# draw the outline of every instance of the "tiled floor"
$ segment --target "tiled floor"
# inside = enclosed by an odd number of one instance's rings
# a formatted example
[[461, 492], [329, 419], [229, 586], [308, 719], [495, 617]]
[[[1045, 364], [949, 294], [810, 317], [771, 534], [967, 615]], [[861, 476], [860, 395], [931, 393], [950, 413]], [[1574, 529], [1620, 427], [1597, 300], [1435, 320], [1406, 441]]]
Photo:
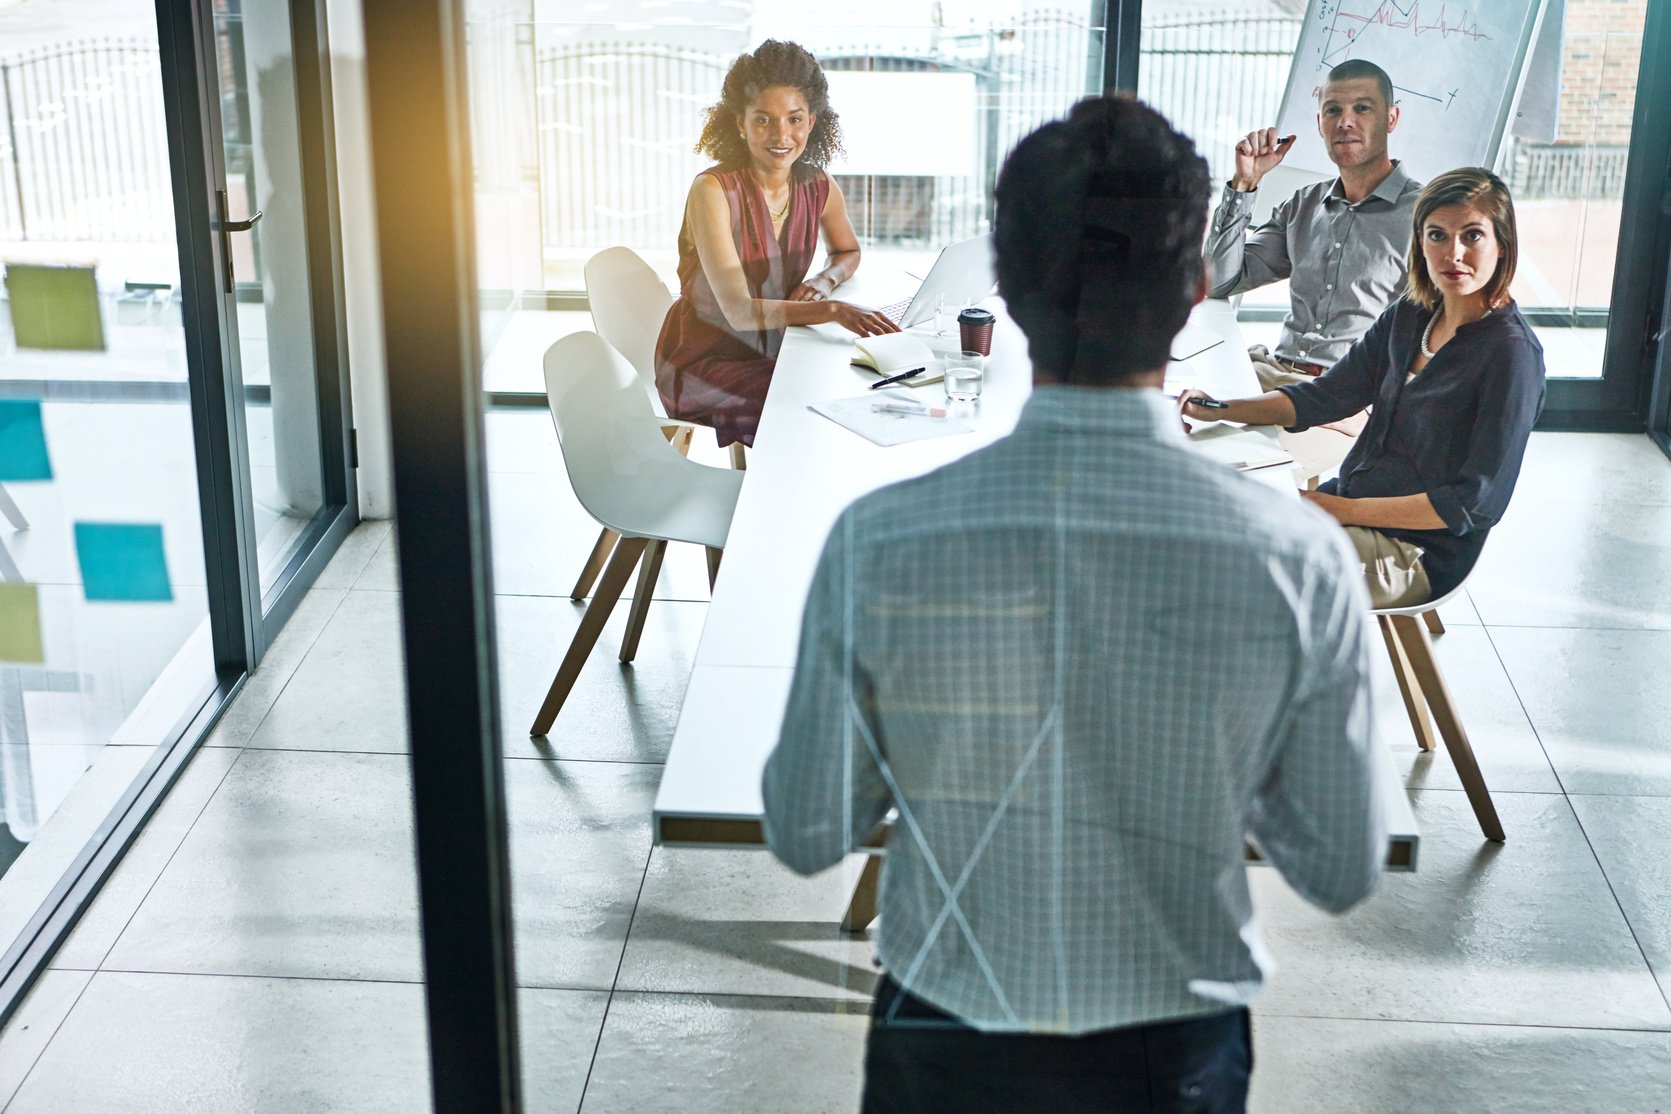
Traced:
[[[1337, 920], [1304, 906], [1270, 871], [1254, 870], [1255, 897], [1280, 970], [1256, 1006], [1256, 1112], [1671, 1111], [1671, 576], [1671, 464], [1642, 437], [1538, 434], [1514, 506], [1438, 647], [1510, 836], [1502, 847], [1483, 844], [1447, 758], [1418, 755], [1387, 672], [1378, 714], [1408, 783], [1423, 835], [1420, 873], [1390, 877], [1370, 903]], [[394, 539], [387, 523], [367, 523], [349, 541], [0, 1040], [0, 1106], [5, 1112], [425, 1110], [427, 1084], [399, 652]], [[705, 611], [701, 555], [670, 558], [636, 667], [616, 666], [607, 633], [550, 740], [529, 740], [524, 730], [579, 614], [564, 593], [595, 533], [568, 494], [548, 420], [539, 411], [489, 416], [502, 715], [511, 817], [525, 1079], [531, 1111], [797, 1112], [855, 1110], [872, 968], [868, 946], [836, 930], [854, 865], [805, 881], [760, 854], [651, 849], [648, 813]]]

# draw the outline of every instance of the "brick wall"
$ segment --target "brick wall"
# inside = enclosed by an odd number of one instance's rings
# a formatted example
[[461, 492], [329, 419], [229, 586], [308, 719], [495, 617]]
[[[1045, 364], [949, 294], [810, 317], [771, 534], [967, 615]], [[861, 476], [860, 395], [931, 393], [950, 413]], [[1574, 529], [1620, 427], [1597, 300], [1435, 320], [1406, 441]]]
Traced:
[[1642, 34], [1649, 0], [1566, 0], [1564, 67], [1557, 143], [1619, 145], [1628, 143], [1634, 104]]

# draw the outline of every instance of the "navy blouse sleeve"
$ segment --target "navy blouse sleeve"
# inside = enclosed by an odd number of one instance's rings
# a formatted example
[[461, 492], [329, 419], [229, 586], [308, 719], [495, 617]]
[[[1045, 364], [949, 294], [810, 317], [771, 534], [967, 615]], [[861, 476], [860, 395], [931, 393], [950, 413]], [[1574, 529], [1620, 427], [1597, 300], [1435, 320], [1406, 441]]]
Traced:
[[1482, 376], [1477, 406], [1470, 429], [1468, 451], [1455, 481], [1427, 492], [1430, 500], [1451, 533], [1461, 535], [1489, 528], [1501, 519], [1515, 485], [1528, 438], [1544, 401], [1545, 371], [1541, 350], [1524, 338], [1506, 338], [1481, 357], [1489, 364]]
[[1396, 359], [1392, 344], [1394, 321], [1401, 303], [1395, 301], [1335, 365], [1315, 379], [1277, 388], [1289, 397], [1296, 411], [1296, 422], [1288, 431], [1294, 432], [1343, 419], [1358, 413], [1374, 403], [1383, 378]]

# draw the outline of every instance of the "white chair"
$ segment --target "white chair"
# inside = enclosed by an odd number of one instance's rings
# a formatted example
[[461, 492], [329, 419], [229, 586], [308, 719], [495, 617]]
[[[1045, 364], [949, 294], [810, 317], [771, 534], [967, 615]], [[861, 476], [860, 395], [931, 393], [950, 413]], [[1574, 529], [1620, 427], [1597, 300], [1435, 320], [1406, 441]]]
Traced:
[[636, 565], [642, 565], [619, 657], [625, 663], [634, 658], [667, 542], [678, 541], [707, 546], [709, 578], [712, 587], [743, 479], [741, 472], [707, 466], [688, 460], [661, 435], [647, 399], [628, 362], [596, 333], [582, 332], [559, 339], [545, 354], [544, 371], [548, 400], [571, 485], [584, 509], [619, 540], [529, 733], [537, 737], [548, 732]]
[[[635, 252], [625, 247], [611, 247], [594, 254], [582, 269], [595, 332], [622, 355], [635, 372], [665, 437], [682, 452], [687, 451], [697, 424], [668, 417], [656, 385], [654, 357], [656, 343], [665, 318], [674, 300], [653, 270]], [[611, 530], [602, 530], [571, 592], [571, 600], [583, 599], [603, 568], [616, 539]], [[745, 465], [742, 445], [733, 444], [731, 454], [732, 466], [741, 470]]]
[[1428, 752], [1435, 750], [1435, 725], [1448, 750], [1484, 835], [1490, 840], [1503, 843], [1505, 835], [1472, 748], [1438, 664], [1428, 632], [1444, 633], [1436, 610], [1463, 591], [1465, 581], [1441, 598], [1411, 607], [1374, 609], [1419, 748]]

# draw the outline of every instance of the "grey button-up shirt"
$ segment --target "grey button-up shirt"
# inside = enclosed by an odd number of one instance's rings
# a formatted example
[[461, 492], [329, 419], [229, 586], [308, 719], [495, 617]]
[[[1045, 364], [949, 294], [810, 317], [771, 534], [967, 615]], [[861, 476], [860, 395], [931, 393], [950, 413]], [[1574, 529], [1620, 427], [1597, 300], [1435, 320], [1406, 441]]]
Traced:
[[1368, 686], [1368, 600], [1343, 531], [1312, 508], [1193, 453], [1180, 432], [1176, 411], [1156, 389], [1038, 388], [1011, 436], [931, 474], [866, 495], [838, 519], [814, 574], [786, 716], [763, 782], [767, 842], [779, 859], [805, 874], [836, 864], [897, 807], [882, 878], [878, 948], [887, 971], [912, 993], [981, 1029], [1078, 1033], [1234, 1008], [1251, 999], [1269, 965], [1253, 918], [1242, 848], [1247, 836], [1308, 900], [1338, 911], [1365, 896], [1378, 880], [1384, 847]]
[[1274, 353], [1289, 359], [1331, 367], [1404, 289], [1415, 199], [1421, 187], [1397, 166], [1362, 202], [1349, 203], [1338, 178], [1305, 187], [1278, 205], [1266, 222], [1248, 232], [1256, 191], [1241, 193], [1228, 186], [1215, 213], [1206, 245], [1211, 297], [1226, 297], [1286, 278], [1290, 280], [1291, 309]]

